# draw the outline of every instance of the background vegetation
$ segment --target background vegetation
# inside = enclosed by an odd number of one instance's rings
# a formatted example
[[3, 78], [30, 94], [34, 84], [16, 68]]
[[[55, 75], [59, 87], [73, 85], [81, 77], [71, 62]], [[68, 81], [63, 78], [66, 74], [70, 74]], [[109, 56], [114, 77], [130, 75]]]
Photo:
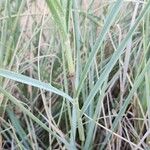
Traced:
[[86, 150], [90, 149], [129, 150], [149, 150], [150, 144], [150, 40], [150, 0], [53, 0], [1, 0], [0, 3], [0, 149], [24, 150], [68, 149], [81, 149]]

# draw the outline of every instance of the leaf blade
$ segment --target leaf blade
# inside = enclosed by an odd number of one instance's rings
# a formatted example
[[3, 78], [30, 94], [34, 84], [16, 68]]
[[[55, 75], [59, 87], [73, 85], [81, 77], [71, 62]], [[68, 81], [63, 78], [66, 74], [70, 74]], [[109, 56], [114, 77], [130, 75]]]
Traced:
[[15, 73], [14, 72], [2, 69], [0, 69], [0, 76], [16, 81], [26, 84], [42, 89], [46, 90], [50, 92], [52, 92], [56, 94], [66, 98], [67, 99], [72, 103], [73, 101], [73, 99], [68, 95], [62, 91], [58, 89], [47, 83], [42, 82], [38, 80], [28, 77], [27, 76]]

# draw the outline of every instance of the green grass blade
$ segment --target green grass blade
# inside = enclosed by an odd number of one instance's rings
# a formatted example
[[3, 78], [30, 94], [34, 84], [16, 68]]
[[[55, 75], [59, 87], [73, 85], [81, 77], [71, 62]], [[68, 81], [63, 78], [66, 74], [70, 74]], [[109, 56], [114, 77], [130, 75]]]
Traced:
[[29, 149], [30, 147], [28, 142], [28, 138], [26, 133], [20, 124], [20, 122], [16, 117], [16, 116], [12, 111], [10, 108], [7, 108], [6, 110], [9, 117], [11, 121], [14, 128], [15, 128], [16, 132], [19, 136], [22, 141], [22, 143], [25, 147]]
[[41, 89], [48, 90], [46, 91], [52, 92], [66, 98], [67, 99], [71, 102], [73, 102], [72, 98], [70, 96], [54, 87], [47, 83], [42, 82], [35, 79], [33, 79], [24, 75], [19, 74], [9, 71], [1, 69], [0, 70], [0, 76], [2, 76], [6, 78], [10, 79], [26, 84], [31, 85], [35, 87], [37, 87]]
[[66, 28], [65, 19], [65, 15], [63, 10], [62, 7], [61, 7], [59, 2], [57, 1], [59, 0], [46, 0], [48, 6], [52, 14], [54, 20], [56, 24], [59, 28], [60, 29], [62, 34], [63, 34], [65, 37], [67, 32]]
[[[72, 12], [73, 21], [74, 25], [73, 24], [74, 30], [74, 40], [76, 52], [76, 59], [77, 57], [76, 68], [75, 85], [75, 89], [77, 89], [80, 75], [80, 73], [79, 73], [81, 69], [80, 70], [81, 65], [80, 56], [80, 37], [79, 22], [79, 18], [77, 10], [78, 9], [77, 6], [77, 1], [73, 0], [72, 3], [72, 7], [75, 11]], [[79, 108], [78, 110], [76, 106], [73, 106], [72, 115], [72, 127], [71, 131], [72, 129], [71, 136], [71, 144], [73, 145], [75, 144], [75, 140], [77, 131], [76, 129], [77, 123], [78, 121], [78, 126], [81, 125], [81, 130], [82, 128], [83, 129], [81, 123], [81, 119], [79, 122], [78, 119], [78, 114]], [[84, 139], [83, 133], [84, 131], [82, 130], [81, 133], [79, 130], [79, 135], [82, 140]], [[75, 100], [78, 104], [78, 99], [76, 99]], [[78, 130], [80, 128], [79, 126]]]
[[66, 60], [68, 64], [69, 75], [74, 76], [75, 71], [74, 64], [72, 56], [72, 53], [70, 45], [70, 41], [67, 27], [69, 22], [69, 18], [67, 18], [65, 17], [65, 13], [60, 5], [60, 4], [61, 3], [56, 0], [46, 0], [46, 1], [51, 12], [54, 20], [56, 24], [57, 25], [61, 36], [60, 38], [62, 45], [63, 49], [65, 52], [66, 56]]

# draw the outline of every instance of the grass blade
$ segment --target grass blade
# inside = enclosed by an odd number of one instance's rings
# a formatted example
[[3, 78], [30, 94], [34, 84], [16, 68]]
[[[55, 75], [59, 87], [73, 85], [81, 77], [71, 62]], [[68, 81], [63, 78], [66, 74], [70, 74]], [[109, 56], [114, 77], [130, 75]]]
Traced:
[[66, 98], [67, 99], [71, 102], [73, 102], [72, 98], [70, 96], [54, 87], [47, 83], [42, 82], [35, 79], [33, 79], [29, 77], [19, 74], [9, 71], [2, 69], [0, 69], [0, 76], [2, 76], [6, 78], [10, 79], [26, 84], [31, 85], [35, 87], [37, 87], [41, 89], [48, 90], [46, 91], [52, 92]]

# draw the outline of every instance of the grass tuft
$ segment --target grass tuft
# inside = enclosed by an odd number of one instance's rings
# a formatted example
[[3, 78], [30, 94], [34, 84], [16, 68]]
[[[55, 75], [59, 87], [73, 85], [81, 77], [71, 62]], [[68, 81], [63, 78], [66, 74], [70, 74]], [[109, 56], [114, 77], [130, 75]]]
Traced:
[[150, 104], [149, 100], [150, 96], [150, 44], [149, 40], [150, 36], [150, 1], [146, 0], [138, 1], [130, 0], [132, 1], [120, 0], [113, 1], [85, 0], [48, 0], [42, 1], [38, 0], [34, 1], [28, 0], [1, 0], [0, 5], [0, 149], [17, 149], [21, 150], [26, 149], [40, 150], [55, 149], [79, 149], [83, 150], [92, 149], [106, 149], [117, 150], [122, 149], [149, 150], [150, 144]]

